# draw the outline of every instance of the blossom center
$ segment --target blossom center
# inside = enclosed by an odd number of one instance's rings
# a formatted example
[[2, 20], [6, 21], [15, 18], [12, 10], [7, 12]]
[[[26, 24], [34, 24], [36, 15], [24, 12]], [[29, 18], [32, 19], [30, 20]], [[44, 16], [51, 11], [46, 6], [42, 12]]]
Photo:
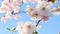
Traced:
[[42, 10], [45, 10], [45, 7], [43, 7]]
[[38, 13], [37, 13], [33, 16], [37, 17], [38, 15]]
[[31, 28], [31, 25], [28, 25], [27, 28]]

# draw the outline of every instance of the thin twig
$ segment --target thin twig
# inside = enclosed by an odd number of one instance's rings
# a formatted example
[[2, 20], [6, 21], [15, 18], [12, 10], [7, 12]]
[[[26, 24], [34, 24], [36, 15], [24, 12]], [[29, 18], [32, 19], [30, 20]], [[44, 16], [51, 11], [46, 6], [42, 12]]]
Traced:
[[41, 20], [38, 20], [37, 25], [36, 23], [36, 27], [37, 27], [39, 23]]

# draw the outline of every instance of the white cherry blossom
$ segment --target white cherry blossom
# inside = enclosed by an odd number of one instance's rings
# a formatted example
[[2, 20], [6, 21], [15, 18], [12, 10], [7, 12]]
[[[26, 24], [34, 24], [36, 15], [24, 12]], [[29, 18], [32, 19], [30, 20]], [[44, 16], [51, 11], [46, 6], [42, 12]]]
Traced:
[[52, 11], [53, 13], [53, 15], [60, 15], [60, 6], [57, 7], [52, 9], [54, 10]]
[[24, 23], [20, 23], [17, 28], [18, 28], [18, 32], [21, 34], [32, 34], [35, 30], [36, 32], [36, 25], [33, 24], [35, 23], [27, 22], [26, 23], [22, 24]]

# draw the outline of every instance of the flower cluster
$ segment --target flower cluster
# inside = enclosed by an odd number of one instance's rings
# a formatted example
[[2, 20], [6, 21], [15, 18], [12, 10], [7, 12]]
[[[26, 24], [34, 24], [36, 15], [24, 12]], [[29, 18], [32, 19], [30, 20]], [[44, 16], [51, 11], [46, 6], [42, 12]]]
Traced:
[[[16, 28], [18, 30], [19, 34], [35, 34], [32, 32], [38, 31], [36, 30], [42, 27], [39, 25], [38, 25], [40, 21], [46, 22], [45, 21], [49, 20], [50, 16], [53, 15], [60, 15], [60, 6], [59, 6], [55, 8], [51, 9], [51, 6], [55, 4], [54, 3], [58, 2], [58, 0], [3, 0], [1, 4], [0, 11], [0, 13], [4, 13], [4, 16], [1, 17], [1, 21], [6, 22], [8, 18], [9, 19], [13, 18], [18, 19], [20, 18], [20, 15], [17, 14], [20, 13], [20, 8], [21, 10], [20, 6], [21, 8], [22, 4], [25, 4], [30, 2], [34, 4], [35, 2], [36, 4], [37, 5], [33, 7], [29, 5], [26, 6], [26, 8], [25, 13], [34, 21], [39, 21], [36, 23], [27, 22], [25, 23], [22, 22], [18, 23], [18, 24]], [[23, 12], [23, 11], [22, 10], [22, 12]], [[36, 27], [36, 25], [37, 25], [37, 26]]]
[[5, 13], [14, 11], [14, 13], [17, 13], [19, 11], [19, 7], [22, 3], [22, 0], [3, 0], [0, 8], [0, 12]]
[[[44, 21], [48, 20], [51, 14], [51, 8], [49, 7], [51, 7], [48, 2], [44, 1], [41, 1], [41, 3], [38, 3], [36, 7], [27, 6], [27, 10], [26, 8], [27, 14], [34, 20], [38, 20], [36, 21], [40, 20], [43, 20]], [[34, 8], [34, 9], [33, 10], [33, 8]]]
[[12, 15], [19, 12], [19, 8], [21, 7], [18, 7], [22, 4], [22, 0], [3, 0], [0, 8], [0, 13], [7, 13], [5, 15], [1, 17], [1, 21], [5, 21], [4, 22], [8, 19], [6, 18], [15, 18], [16, 19], [20, 17], [21, 16], [16, 15], [18, 16], [14, 15], [16, 16]]

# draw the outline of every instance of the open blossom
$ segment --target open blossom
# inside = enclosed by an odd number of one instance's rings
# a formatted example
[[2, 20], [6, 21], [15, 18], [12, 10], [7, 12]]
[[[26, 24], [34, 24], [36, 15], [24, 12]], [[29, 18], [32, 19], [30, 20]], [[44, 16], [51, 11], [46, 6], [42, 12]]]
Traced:
[[27, 34], [32, 34], [35, 30], [36, 32], [36, 25], [35, 27], [34, 23], [26, 22], [23, 27], [24, 32]]
[[41, 20], [42, 15], [41, 15], [39, 11], [34, 11], [28, 16], [30, 16], [32, 20], [38, 20], [36, 21]]
[[58, 8], [54, 8], [52, 12], [53, 12], [53, 15], [60, 15], [60, 6], [56, 7]]
[[17, 29], [20, 34], [32, 34], [35, 30], [36, 32], [36, 25], [33, 24], [35, 23], [27, 22], [25, 23], [21, 23], [16, 27], [19, 29]]
[[36, 20], [40, 20], [41, 16], [40, 18], [40, 14], [39, 11], [35, 11], [33, 7], [29, 6], [28, 6], [26, 10], [28, 15], [32, 18], [30, 19]]

